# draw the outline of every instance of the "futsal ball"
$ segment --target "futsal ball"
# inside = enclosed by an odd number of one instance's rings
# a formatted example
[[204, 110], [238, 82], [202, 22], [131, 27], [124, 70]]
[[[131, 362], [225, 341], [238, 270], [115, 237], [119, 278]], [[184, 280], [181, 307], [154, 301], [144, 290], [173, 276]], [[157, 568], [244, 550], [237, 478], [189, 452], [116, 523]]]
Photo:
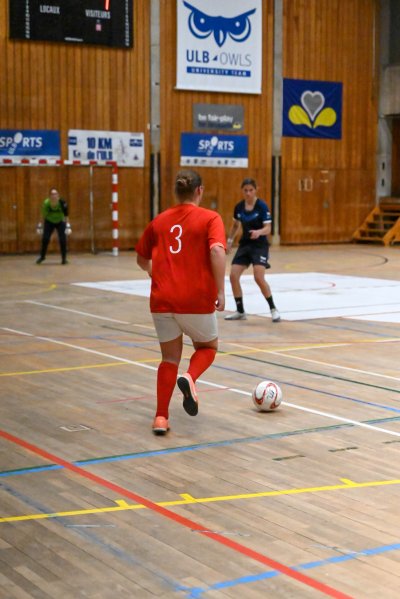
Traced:
[[277, 384], [271, 381], [262, 381], [257, 384], [252, 393], [252, 400], [258, 411], [272, 411], [279, 407], [282, 401], [282, 390]]

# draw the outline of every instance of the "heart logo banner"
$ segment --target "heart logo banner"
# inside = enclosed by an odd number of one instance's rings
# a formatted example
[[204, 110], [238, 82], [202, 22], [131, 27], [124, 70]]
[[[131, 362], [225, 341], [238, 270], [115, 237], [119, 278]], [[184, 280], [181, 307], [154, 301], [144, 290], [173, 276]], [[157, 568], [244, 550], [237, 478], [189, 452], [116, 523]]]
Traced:
[[306, 137], [332, 139], [342, 139], [342, 97], [343, 87], [341, 82], [333, 82], [295, 79], [283, 79], [283, 126], [282, 135], [288, 137]]

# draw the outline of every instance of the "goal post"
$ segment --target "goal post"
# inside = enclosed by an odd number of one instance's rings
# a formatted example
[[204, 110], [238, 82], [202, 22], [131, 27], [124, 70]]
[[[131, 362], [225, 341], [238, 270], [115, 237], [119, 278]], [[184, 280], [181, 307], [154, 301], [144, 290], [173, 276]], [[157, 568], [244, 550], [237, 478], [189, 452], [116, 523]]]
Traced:
[[102, 167], [107, 167], [111, 169], [111, 224], [112, 256], [118, 256], [119, 252], [119, 236], [118, 193], [118, 164], [114, 161], [107, 161], [93, 160], [87, 161], [55, 159], [43, 159], [39, 158], [35, 159], [22, 158], [18, 159], [13, 157], [7, 158], [0, 158], [0, 167], [37, 166], [35, 167], [56, 166], [80, 166], [89, 167], [90, 171], [90, 184], [89, 195], [90, 208], [91, 246], [93, 254], [94, 252], [94, 231], [93, 208], [93, 186], [92, 181], [93, 171], [93, 167], [97, 166]]

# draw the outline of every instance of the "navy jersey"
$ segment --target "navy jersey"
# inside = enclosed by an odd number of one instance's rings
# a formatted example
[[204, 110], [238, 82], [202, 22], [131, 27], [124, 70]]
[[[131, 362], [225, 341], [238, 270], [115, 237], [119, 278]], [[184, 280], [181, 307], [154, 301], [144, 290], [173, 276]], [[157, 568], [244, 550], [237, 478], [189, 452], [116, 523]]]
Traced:
[[250, 230], [255, 230], [262, 229], [267, 224], [272, 222], [271, 214], [267, 205], [263, 200], [257, 198], [253, 209], [249, 211], [245, 209], [245, 200], [243, 200], [236, 205], [234, 211], [234, 219], [241, 222], [243, 232], [239, 244], [249, 243], [257, 245], [265, 245], [267, 242], [267, 236], [261, 236], [257, 239], [254, 240], [250, 238]]

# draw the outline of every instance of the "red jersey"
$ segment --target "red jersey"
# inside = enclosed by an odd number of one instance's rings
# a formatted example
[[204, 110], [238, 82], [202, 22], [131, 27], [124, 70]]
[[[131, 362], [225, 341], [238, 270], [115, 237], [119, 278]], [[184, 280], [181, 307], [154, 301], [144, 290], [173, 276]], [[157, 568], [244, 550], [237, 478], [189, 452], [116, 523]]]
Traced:
[[211, 266], [210, 249], [217, 244], [226, 247], [225, 231], [220, 215], [213, 211], [191, 204], [179, 204], [161, 213], [146, 228], [136, 247], [136, 252], [143, 257], [152, 260], [152, 280], [150, 302], [151, 312], [158, 313], [168, 312], [183, 314], [205, 314], [214, 312], [217, 295], [217, 289]]

